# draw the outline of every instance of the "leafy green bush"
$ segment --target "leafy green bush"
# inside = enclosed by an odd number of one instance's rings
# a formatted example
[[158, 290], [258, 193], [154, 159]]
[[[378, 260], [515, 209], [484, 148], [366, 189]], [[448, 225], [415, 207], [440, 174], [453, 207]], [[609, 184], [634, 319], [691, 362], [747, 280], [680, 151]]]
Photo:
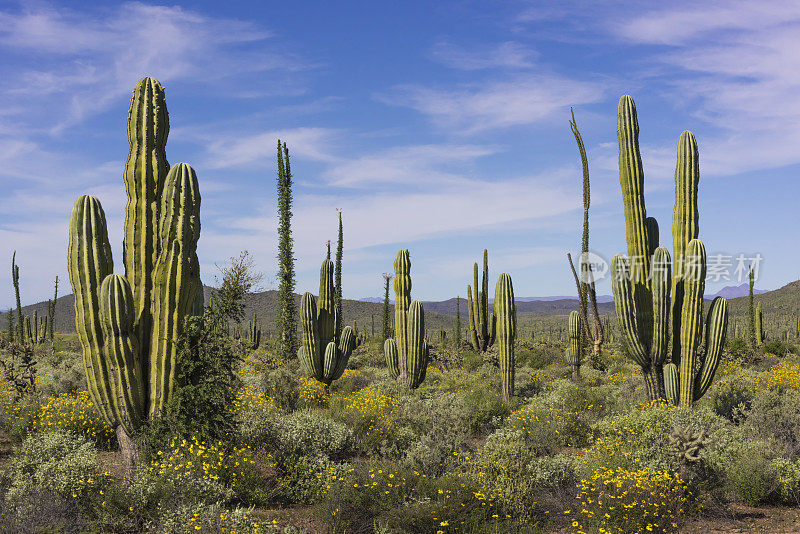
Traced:
[[715, 382], [707, 393], [710, 405], [715, 413], [732, 421], [737, 412], [748, 409], [754, 397], [757, 384], [757, 377], [750, 373], [737, 372], [733, 374], [722, 377]]
[[289, 412], [293, 411], [298, 404], [300, 393], [300, 383], [296, 374], [284, 366], [280, 366], [263, 374], [263, 388], [266, 394], [273, 399], [275, 405], [278, 409]]
[[349, 464], [333, 462], [321, 454], [293, 454], [284, 455], [278, 460], [277, 465], [281, 487], [280, 496], [289, 502], [307, 504], [312, 504], [321, 498], [334, 481], [338, 480], [345, 476], [351, 469]]
[[778, 457], [773, 460], [772, 470], [778, 473], [779, 496], [782, 502], [792, 505], [796, 505], [800, 504], [800, 459], [791, 460], [783, 457]]
[[778, 466], [773, 462], [772, 455], [759, 443], [746, 443], [735, 458], [728, 464], [726, 472], [728, 481], [728, 487], [744, 502], [749, 505], [754, 506], [767, 502], [776, 497], [780, 490]]
[[24, 439], [19, 449], [12, 458], [9, 469], [11, 484], [5, 498], [11, 502], [19, 502], [31, 494], [48, 491], [72, 503], [86, 506], [97, 496], [97, 492], [107, 480], [106, 475], [100, 475], [97, 460], [97, 451], [94, 445], [85, 438], [65, 430], [58, 430], [49, 432], [33, 433]]
[[800, 454], [800, 391], [792, 389], [761, 389], [756, 394], [752, 402], [751, 408], [744, 413], [745, 420], [743, 426], [747, 434], [754, 437], [767, 440], [773, 440], [783, 448], [785, 456], [794, 457]]
[[302, 410], [276, 420], [275, 429], [278, 438], [283, 449], [296, 451], [300, 453], [316, 453], [330, 456], [342, 454], [350, 445], [353, 433], [347, 426], [330, 418], [321, 411]]
[[591, 476], [581, 481], [578, 486], [581, 503], [580, 522], [577, 518], [571, 525], [577, 530], [584, 531], [593, 526], [598, 532], [614, 532], [636, 534], [644, 532], [676, 532], [687, 515], [695, 509], [695, 500], [687, 485], [678, 475], [665, 471], [656, 471], [646, 468], [631, 470], [621, 468], [611, 469], [600, 467], [592, 472]]

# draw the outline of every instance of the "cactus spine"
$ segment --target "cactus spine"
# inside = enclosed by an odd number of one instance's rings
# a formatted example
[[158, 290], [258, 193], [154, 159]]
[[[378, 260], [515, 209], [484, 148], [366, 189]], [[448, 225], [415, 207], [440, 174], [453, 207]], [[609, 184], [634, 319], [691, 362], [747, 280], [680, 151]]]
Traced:
[[[110, 425], [121, 428], [127, 440], [145, 418], [158, 415], [174, 389], [179, 336], [185, 319], [192, 311], [198, 291], [202, 291], [196, 248], [200, 230], [199, 212], [200, 198], [197, 177], [189, 165], [181, 163], [168, 167], [164, 150], [169, 128], [164, 92], [159, 82], [152, 78], [142, 78], [134, 89], [128, 119], [129, 156], [125, 166], [124, 177], [128, 197], [124, 230], [123, 253], [125, 276], [112, 275], [113, 266], [104, 213], [98, 199], [83, 195], [76, 202], [71, 215], [68, 263], [70, 279], [75, 296], [76, 326], [82, 346], [89, 390], [102, 416]], [[131, 462], [136, 457], [123, 450]]]
[[342, 376], [355, 344], [351, 326], [345, 327], [337, 343], [335, 339], [335, 330], [337, 321], [334, 300], [335, 291], [334, 280], [334, 263], [327, 258], [321, 263], [319, 296], [318, 300], [309, 292], [304, 293], [301, 299], [301, 314], [302, 345], [298, 351], [298, 358], [307, 376], [314, 378], [327, 386]]
[[488, 251], [484, 248], [482, 277], [481, 281], [481, 290], [478, 289], [478, 263], [474, 263], [474, 283], [475, 292], [473, 304], [472, 286], [468, 285], [467, 292], [469, 319], [470, 337], [474, 350], [481, 352], [485, 352], [493, 345], [495, 336], [495, 316], [489, 314], [488, 303]]
[[[702, 328], [702, 301], [705, 287], [706, 265], [705, 247], [698, 237], [697, 187], [699, 176], [698, 154], [696, 140], [690, 132], [682, 133], [679, 140], [675, 178], [676, 186], [676, 200], [673, 218], [673, 239], [676, 275], [672, 277], [670, 253], [658, 244], [658, 227], [655, 219], [646, 217], [644, 198], [644, 180], [638, 143], [638, 125], [634, 101], [627, 95], [620, 99], [618, 111], [619, 168], [625, 213], [628, 258], [617, 254], [612, 261], [612, 283], [618, 320], [629, 347], [631, 356], [641, 368], [650, 399], [667, 398], [676, 404], [691, 405], [705, 393], [719, 363], [727, 325], [727, 303], [719, 297], [710, 306], [706, 329]], [[670, 336], [670, 322], [673, 349], [671, 360], [666, 362]]]
[[[404, 383], [411, 389], [416, 389], [424, 380], [429, 359], [429, 346], [425, 337], [424, 310], [420, 301], [411, 301], [411, 280], [410, 273], [411, 267], [410, 256], [408, 250], [399, 250], [394, 261], [395, 317], [395, 338], [388, 337], [384, 343], [384, 351], [390, 375], [394, 378]], [[387, 285], [389, 278], [384, 275]]]
[[496, 319], [496, 337], [497, 341], [501, 376], [501, 391], [504, 402], [509, 403], [514, 393], [515, 363], [514, 345], [516, 334], [516, 312], [512, 279], [508, 273], [502, 273], [498, 279], [495, 290], [493, 315]]

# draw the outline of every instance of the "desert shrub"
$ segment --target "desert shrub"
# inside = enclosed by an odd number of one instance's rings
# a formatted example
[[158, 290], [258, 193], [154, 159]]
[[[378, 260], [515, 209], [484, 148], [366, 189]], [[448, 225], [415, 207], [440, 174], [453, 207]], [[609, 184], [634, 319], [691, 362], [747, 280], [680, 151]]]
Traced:
[[707, 393], [709, 403], [714, 413], [732, 421], [736, 412], [740, 410], [746, 410], [750, 405], [755, 395], [757, 384], [757, 377], [752, 374], [739, 371], [723, 376], [714, 383]]
[[330, 393], [324, 384], [312, 378], [304, 377], [299, 380], [297, 407], [306, 408], [323, 408], [329, 406], [330, 397]]
[[734, 459], [730, 461], [726, 469], [728, 488], [740, 499], [748, 505], [755, 506], [771, 500], [776, 497], [780, 490], [778, 466], [773, 460], [771, 452], [760, 443], [745, 443]]
[[592, 425], [598, 419], [609, 412], [609, 405], [614, 403], [609, 399], [611, 387], [590, 387], [565, 381], [557, 381], [552, 391], [540, 394], [509, 416], [504, 424], [508, 427], [524, 431], [531, 446], [541, 454], [552, 452], [555, 448], [564, 446], [583, 447], [589, 443], [593, 435]]
[[36, 432], [55, 430], [65, 430], [84, 436], [101, 448], [108, 449], [116, 444], [116, 438], [113, 428], [103, 421], [97, 412], [88, 391], [81, 391], [75, 394], [64, 393], [56, 397], [50, 397], [41, 405], [31, 421], [30, 426], [31, 431]]
[[612, 469], [601, 467], [594, 470], [589, 478], [582, 479], [578, 486], [581, 503], [581, 514], [572, 524], [577, 530], [584, 531], [592, 527], [601, 532], [639, 533], [644, 532], [676, 532], [687, 515], [694, 511], [696, 504], [693, 496], [687, 485], [678, 475], [665, 471], [657, 471], [646, 468], [635, 470], [628, 470], [621, 468]]
[[280, 366], [263, 374], [263, 389], [266, 395], [272, 399], [274, 404], [278, 409], [289, 412], [293, 411], [298, 404], [301, 392], [300, 387], [300, 382], [295, 374], [284, 366]]
[[701, 467], [708, 465], [708, 469], [701, 468], [696, 471], [706, 477], [725, 470], [726, 466], [736, 454], [745, 438], [741, 432], [728, 426], [726, 421], [702, 406], [693, 408], [677, 407], [665, 402], [656, 401], [635, 407], [628, 413], [606, 417], [597, 423], [598, 436], [585, 455], [587, 473], [584, 478], [593, 471], [602, 467], [613, 469], [619, 467], [632, 471], [647, 468], [651, 471], [679, 472], [683, 466], [680, 457], [669, 445], [669, 438], [675, 430], [688, 431], [697, 434], [704, 432], [708, 437], [708, 445], [702, 452]]
[[324, 455], [320, 454], [302, 454], [292, 453], [282, 456], [276, 463], [280, 481], [279, 497], [291, 503], [312, 504], [321, 498], [332, 483], [344, 477], [351, 469], [350, 464], [333, 462]]
[[760, 382], [760, 386], [767, 389], [773, 389], [781, 391], [788, 390], [800, 390], [800, 364], [794, 361], [781, 360], [771, 366]]
[[476, 387], [466, 392], [463, 397], [465, 405], [467, 409], [467, 426], [471, 432], [490, 432], [497, 426], [493, 423], [499, 418], [507, 416], [510, 412], [509, 406], [505, 404], [500, 396], [499, 389], [491, 390], [484, 387]]
[[778, 477], [779, 495], [782, 502], [792, 505], [796, 505], [800, 504], [800, 459], [791, 460], [783, 457], [778, 457], [773, 460], [773, 465], [771, 469], [778, 473]]
[[791, 458], [800, 454], [800, 390], [775, 388], [759, 390], [756, 394], [750, 409], [742, 413], [745, 418], [743, 425], [746, 432], [751, 436], [763, 439], [776, 441], [784, 450], [784, 454]]
[[9, 469], [11, 485], [6, 495], [8, 502], [18, 503], [33, 494], [49, 492], [70, 502], [72, 506], [88, 507], [99, 491], [107, 482], [108, 476], [99, 474], [96, 447], [84, 437], [65, 430], [56, 430], [47, 432], [33, 433], [24, 439], [19, 449], [12, 458]]
[[761, 348], [765, 354], [782, 355], [786, 354], [786, 343], [781, 340], [777, 339], [772, 339], [774, 340], [769, 340], [764, 343]]
[[322, 412], [307, 410], [302, 410], [277, 420], [276, 425], [277, 435], [284, 450], [291, 450], [303, 453], [316, 453], [328, 456], [341, 454], [349, 447], [353, 433], [347, 426], [331, 419]]
[[415, 434], [408, 445], [401, 448], [403, 467], [412, 471], [416, 470], [429, 476], [440, 476], [452, 464], [454, 453], [465, 446], [466, 435], [469, 430], [470, 422], [469, 411], [461, 396], [454, 394], [445, 394], [425, 399], [418, 399], [409, 396], [402, 399], [402, 421]]
[[197, 505], [219, 503], [223, 505], [229, 504], [236, 497], [247, 500], [246, 491], [253, 486], [247, 481], [258, 476], [254, 467], [253, 452], [249, 447], [237, 448], [223, 442], [205, 443], [193, 437], [189, 439], [173, 438], [168, 448], [155, 454], [152, 463], [141, 465], [137, 471], [130, 489], [131, 502], [135, 503], [131, 511], [141, 515], [146, 523], [159, 522], [162, 514], [170, 510], [175, 510], [188, 503]]
[[450, 532], [455, 528], [469, 532], [482, 532], [494, 530], [491, 522], [500, 523], [506, 516], [496, 505], [495, 494], [478, 481], [467, 474], [451, 473], [435, 478], [427, 477], [417, 472], [382, 467], [378, 465], [360, 465], [326, 489], [323, 500], [315, 507], [317, 517], [333, 532], [373, 532], [376, 528], [391, 532]]
[[352, 429], [354, 444], [358, 450], [366, 453], [374, 452], [398, 439], [396, 435], [398, 427], [396, 416], [398, 403], [395, 398], [382, 393], [371, 387], [367, 387], [351, 394], [342, 396], [336, 395], [331, 398], [331, 413], [335, 419]]
[[147, 526], [151, 532], [167, 532], [177, 534], [193, 534], [199, 531], [204, 532], [219, 533], [234, 532], [238, 534], [256, 534], [266, 532], [280, 532], [270, 525], [262, 525], [252, 517], [252, 509], [237, 507], [231, 510], [225, 508], [216, 502], [211, 504], [185, 504], [165, 511], [155, 520], [150, 522]]
[[273, 398], [268, 396], [260, 386], [246, 386], [238, 390], [234, 403], [234, 411], [236, 419], [236, 434], [240, 443], [245, 443], [253, 447], [272, 446], [278, 442], [275, 429], [281, 414], [275, 403]]
[[496, 491], [498, 501], [515, 517], [526, 518], [533, 513], [536, 494], [536, 482], [529, 474], [528, 467], [536, 457], [536, 452], [528, 445], [524, 430], [500, 429], [489, 436], [483, 448], [479, 451], [473, 472], [485, 480], [485, 484]]
[[62, 532], [66, 533], [91, 531], [90, 525], [79, 507], [75, 503], [52, 492], [38, 487], [32, 487], [29, 491], [17, 495], [13, 502], [0, 499], [0, 516], [2, 520], [0, 528], [4, 532], [12, 532], [16, 534], [36, 534]]

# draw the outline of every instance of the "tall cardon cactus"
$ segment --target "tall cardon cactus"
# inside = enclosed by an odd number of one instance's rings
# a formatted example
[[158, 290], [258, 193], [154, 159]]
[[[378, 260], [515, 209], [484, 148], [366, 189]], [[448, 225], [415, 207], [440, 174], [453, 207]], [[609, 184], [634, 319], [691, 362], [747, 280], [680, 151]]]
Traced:
[[[679, 138], [675, 177], [676, 197], [672, 227], [675, 268], [666, 248], [658, 246], [658, 226], [655, 219], [647, 217], [644, 199], [644, 178], [638, 139], [639, 128], [634, 102], [628, 95], [621, 97], [618, 108], [619, 170], [625, 215], [628, 256], [616, 255], [612, 261], [611, 272], [616, 314], [632, 358], [641, 368], [650, 399], [666, 398], [676, 404], [691, 405], [703, 396], [711, 382], [720, 360], [727, 324], [727, 302], [719, 296], [711, 303], [704, 326], [702, 314], [706, 272], [706, 249], [698, 237], [697, 189], [699, 178], [698, 150], [694, 135], [686, 130]], [[671, 337], [672, 353], [668, 354]]]
[[583, 357], [583, 348], [580, 337], [582, 333], [582, 327], [581, 312], [574, 310], [569, 314], [568, 325], [568, 333], [570, 342], [570, 346], [565, 351], [565, 356], [567, 363], [572, 367], [572, 380], [576, 382], [580, 381], [580, 368]]
[[355, 345], [354, 335], [350, 326], [344, 328], [337, 344], [335, 331], [337, 322], [336, 316], [334, 276], [334, 264], [329, 258], [321, 263], [319, 296], [318, 300], [309, 292], [304, 293], [301, 299], [301, 313], [302, 345], [298, 350], [298, 357], [306, 376], [314, 378], [327, 386], [342, 376]]
[[416, 389], [424, 381], [429, 360], [429, 346], [425, 336], [424, 311], [422, 303], [418, 301], [411, 301], [411, 264], [408, 250], [399, 250], [394, 263], [395, 315], [395, 338], [387, 338], [384, 343], [384, 351], [389, 371], [394, 378], [404, 383], [411, 389]]
[[248, 339], [249, 343], [249, 347], [252, 351], [258, 349], [261, 340], [261, 336], [262, 332], [256, 315], [254, 314], [252, 319], [249, 324], [249, 334]]
[[499, 361], [501, 376], [501, 391], [504, 402], [509, 403], [514, 394], [515, 362], [514, 345], [516, 336], [517, 322], [512, 279], [508, 273], [502, 273], [498, 279], [495, 290], [493, 315], [496, 319], [496, 339], [498, 346]]
[[763, 324], [763, 318], [762, 303], [760, 302], [756, 304], [755, 317], [755, 328], [756, 342], [759, 346], [763, 344], [765, 340]]
[[74, 205], [70, 219], [68, 269], [75, 298], [76, 326], [82, 348], [88, 388], [99, 413], [111, 425], [117, 427], [117, 434], [127, 460], [135, 462], [136, 452], [130, 438], [145, 419], [159, 414], [175, 388], [178, 342], [187, 316], [197, 309], [197, 296], [202, 294], [196, 248], [200, 233], [200, 196], [197, 178], [193, 169], [183, 162], [169, 168], [165, 152], [169, 124], [163, 88], [155, 78], [142, 78], [134, 89], [128, 117], [128, 135], [130, 149], [124, 172], [127, 197], [123, 247], [124, 276], [114, 274], [105, 216], [99, 200], [91, 196], [81, 196]]
[[495, 325], [496, 317], [489, 314], [488, 299], [488, 252], [485, 248], [483, 259], [483, 269], [481, 281], [481, 290], [478, 289], [478, 263], [474, 263], [474, 303], [473, 298], [472, 286], [468, 285], [467, 292], [469, 326], [470, 332], [470, 341], [475, 351], [480, 352], [485, 352], [493, 345], [495, 338]]

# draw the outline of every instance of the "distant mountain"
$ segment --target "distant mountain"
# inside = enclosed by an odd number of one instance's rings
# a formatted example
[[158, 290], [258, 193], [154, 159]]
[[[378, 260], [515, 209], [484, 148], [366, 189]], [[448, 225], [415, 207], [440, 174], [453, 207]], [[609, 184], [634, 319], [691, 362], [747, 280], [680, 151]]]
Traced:
[[[705, 295], [705, 300], [712, 300], [718, 296], [720, 296], [729, 299], [747, 296], [749, 295], [749, 283], [744, 283], [738, 286], [728, 286], [724, 287], [716, 293], [712, 295]], [[758, 289], [754, 289], [754, 294], [762, 294], [768, 292], [768, 290]]]
[[[366, 298], [356, 299], [360, 302], [379, 303], [383, 303], [384, 299], [380, 297], [364, 297]], [[390, 299], [390, 303], [394, 303], [393, 299]]]

